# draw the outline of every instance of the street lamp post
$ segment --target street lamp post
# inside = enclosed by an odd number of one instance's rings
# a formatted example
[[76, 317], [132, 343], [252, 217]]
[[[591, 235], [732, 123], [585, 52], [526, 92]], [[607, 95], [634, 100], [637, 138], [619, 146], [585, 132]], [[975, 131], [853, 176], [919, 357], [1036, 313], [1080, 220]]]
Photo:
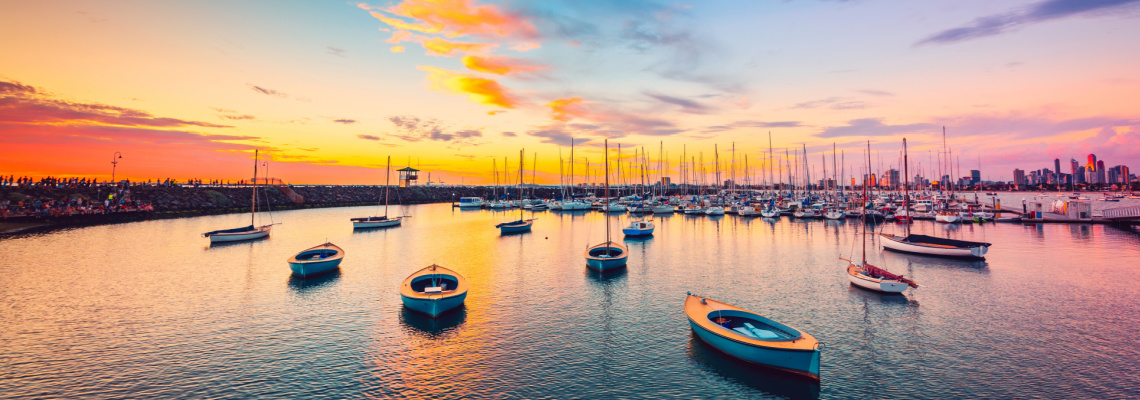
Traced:
[[113, 154], [112, 161], [113, 168], [112, 179], [112, 184], [114, 184], [115, 180], [115, 174], [117, 166], [118, 161], [117, 160], [122, 158], [122, 156], [120, 152], [116, 152]]

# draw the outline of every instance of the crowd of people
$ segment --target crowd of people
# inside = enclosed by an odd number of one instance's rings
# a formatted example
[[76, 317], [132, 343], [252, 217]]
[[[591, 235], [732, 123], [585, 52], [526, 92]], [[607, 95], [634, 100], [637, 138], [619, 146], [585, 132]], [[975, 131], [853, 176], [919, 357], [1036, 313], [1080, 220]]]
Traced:
[[[75, 177], [69, 178], [45, 177], [38, 178], [24, 177], [16, 177], [12, 175], [0, 176], [0, 187], [48, 187], [65, 188], [115, 186], [110, 180], [100, 180], [92, 178], [81, 178]], [[181, 183], [174, 179], [168, 178], [163, 180], [148, 180], [144, 182], [132, 182], [128, 180], [121, 180], [116, 186], [191, 186], [195, 187], [206, 186], [244, 186], [249, 183], [245, 180], [233, 182], [226, 180], [212, 180], [192, 179]]]
[[[42, 217], [51, 217], [128, 212], [153, 211], [153, 207], [149, 204], [135, 200], [130, 196], [131, 185], [125, 181], [119, 185], [83, 178], [68, 178], [64, 179], [47, 177], [36, 180], [25, 177], [17, 178], [13, 176], [0, 177], [0, 187], [33, 188], [58, 188], [109, 187], [109, 193], [102, 190], [97, 191], [99, 198], [95, 199], [79, 194], [70, 194], [67, 199], [52, 198], [53, 196], [41, 193], [29, 195], [23, 193], [0, 196], [0, 218], [4, 219], [29, 216]], [[106, 197], [102, 198], [104, 192]]]

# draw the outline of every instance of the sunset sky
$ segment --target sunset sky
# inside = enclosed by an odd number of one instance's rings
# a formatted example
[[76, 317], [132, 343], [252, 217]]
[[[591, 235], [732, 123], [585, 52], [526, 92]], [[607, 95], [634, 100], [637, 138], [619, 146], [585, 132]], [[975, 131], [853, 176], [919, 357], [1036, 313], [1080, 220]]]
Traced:
[[519, 149], [526, 148], [528, 179], [536, 153], [539, 183], [558, 183], [560, 157], [568, 162], [573, 137], [580, 178], [584, 164], [601, 165], [602, 139], [622, 146], [625, 163], [632, 161], [632, 148], [644, 148], [655, 161], [663, 142], [673, 178], [682, 153], [702, 158], [711, 173], [715, 144], [723, 161], [748, 156], [751, 169], [767, 167], [768, 131], [783, 163], [783, 149], [806, 149], [818, 175], [824, 150], [829, 155], [834, 142], [845, 153], [850, 177], [868, 139], [876, 155], [873, 168], [897, 166], [902, 137], [909, 139], [912, 174], [930, 170], [946, 126], [949, 144], [965, 173], [981, 164], [983, 179], [1010, 180], [1013, 168], [1052, 168], [1054, 158], [1084, 160], [1092, 152], [1107, 164], [1140, 168], [1140, 0], [741, 1], [726, 2], [405, 0], [365, 2], [309, 1], [61, 1], [0, 2], [0, 174], [110, 178], [112, 153], [123, 152], [115, 176], [138, 180], [170, 178], [249, 179], [254, 148], [270, 160], [270, 174], [291, 183], [382, 184], [385, 157], [391, 155], [396, 168], [411, 164], [448, 183], [491, 183], [492, 160], [517, 170]]

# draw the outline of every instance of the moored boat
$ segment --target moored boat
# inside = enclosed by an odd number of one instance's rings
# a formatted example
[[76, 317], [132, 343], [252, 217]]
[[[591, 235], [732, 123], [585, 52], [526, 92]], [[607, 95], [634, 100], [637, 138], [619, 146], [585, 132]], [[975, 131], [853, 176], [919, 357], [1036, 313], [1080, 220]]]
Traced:
[[692, 329], [701, 340], [724, 353], [742, 360], [801, 375], [815, 380], [819, 380], [819, 375], [821, 344], [812, 336], [795, 328], [778, 322], [745, 309], [689, 293], [684, 303], [684, 310]]
[[916, 283], [900, 275], [896, 275], [865, 262], [861, 265], [857, 265], [850, 261], [847, 270], [850, 283], [859, 287], [870, 290], [886, 293], [901, 293], [909, 287], [919, 287]]
[[293, 274], [302, 277], [310, 276], [328, 272], [338, 268], [345, 254], [341, 248], [331, 243], [326, 243], [302, 251], [289, 258], [287, 261]]
[[[601, 272], [605, 272], [625, 268], [628, 257], [628, 249], [624, 246], [620, 244], [612, 242], [610, 235], [610, 229], [609, 214], [607, 213], [604, 219], [606, 226], [606, 241], [588, 248], [585, 253], [586, 262], [588, 268]], [[605, 194], [606, 198], [610, 198], [610, 192], [608, 168], [609, 163], [608, 150], [608, 139], [604, 141], [606, 158], [605, 159]]]
[[455, 271], [434, 264], [415, 272], [406, 278], [401, 285], [399, 290], [403, 304], [409, 309], [435, 317], [447, 311], [457, 308], [464, 303], [468, 290], [468, 285], [464, 277]]
[[654, 224], [650, 221], [646, 220], [638, 220], [632, 222], [629, 226], [623, 229], [623, 233], [627, 236], [635, 237], [636, 236], [648, 236], [652, 235], [655, 228]]
[[258, 239], [268, 237], [274, 224], [265, 225], [258, 227], [255, 223], [257, 199], [257, 177], [258, 151], [255, 150], [254, 176], [252, 188], [251, 205], [251, 224], [245, 227], [222, 230], [217, 230], [204, 233], [203, 236], [209, 238], [211, 244], [216, 243], [234, 242]]
[[388, 218], [388, 199], [390, 179], [390, 161], [391, 157], [389, 155], [386, 171], [386, 179], [384, 201], [384, 216], [373, 216], [361, 218], [350, 218], [354, 229], [365, 229], [397, 226], [401, 224], [402, 217]]
[[881, 233], [882, 243], [885, 249], [898, 252], [941, 257], [971, 259], [983, 259], [991, 244], [987, 243], [948, 239], [922, 235], [911, 234], [906, 236]]

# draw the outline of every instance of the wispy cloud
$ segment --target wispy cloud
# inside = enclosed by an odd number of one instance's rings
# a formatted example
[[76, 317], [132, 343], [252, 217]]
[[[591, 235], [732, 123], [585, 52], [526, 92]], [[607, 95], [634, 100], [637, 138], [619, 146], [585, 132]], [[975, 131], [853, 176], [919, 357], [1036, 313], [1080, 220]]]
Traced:
[[1140, 0], [1044, 0], [1020, 10], [1014, 10], [1009, 12], [981, 17], [964, 26], [943, 31], [927, 37], [919, 41], [914, 45], [942, 44], [958, 42], [978, 38], [1002, 34], [1020, 26], [1077, 15], [1099, 13], [1107, 16], [1110, 10], [1134, 6], [1140, 2]]
[[698, 114], [703, 114], [708, 112], [712, 109], [696, 101], [650, 92], [644, 94], [664, 103], [680, 106], [683, 112]]
[[791, 107], [794, 109], [813, 109], [822, 107], [826, 107], [835, 110], [846, 110], [867, 108], [869, 104], [862, 101], [857, 101], [849, 98], [837, 97], [831, 97], [823, 99], [799, 103]]
[[481, 131], [473, 129], [466, 129], [448, 132], [443, 123], [436, 119], [426, 119], [405, 115], [389, 117], [389, 121], [397, 128], [398, 133], [388, 135], [409, 142], [419, 142], [425, 140], [449, 142], [466, 145], [475, 145], [474, 140], [483, 136]]
[[462, 58], [462, 62], [469, 70], [500, 75], [511, 75], [532, 73], [547, 69], [547, 67], [535, 64], [526, 60], [512, 57], [498, 56], [479, 56], [469, 55]]
[[921, 123], [894, 125], [884, 124], [882, 118], [865, 118], [848, 121], [847, 125], [843, 126], [825, 127], [815, 136], [827, 138], [850, 136], [882, 136], [913, 133], [931, 133], [940, 128], [938, 125], [930, 123]]
[[352, 119], [335, 119], [331, 122], [338, 123], [347, 125], [354, 124], [358, 121]]
[[247, 86], [256, 92], [270, 96], [284, 98], [289, 96], [284, 93], [278, 91], [247, 83]]
[[231, 128], [232, 126], [164, 117], [157, 117], [147, 112], [140, 110], [95, 103], [70, 102], [43, 95], [43, 91], [30, 86], [18, 83], [0, 81], [0, 123], [39, 124], [75, 124], [108, 125], [135, 127], [168, 128], [192, 126], [211, 128]]
[[738, 121], [723, 125], [709, 126], [702, 130], [702, 132], [707, 133], [717, 132], [741, 128], [787, 128], [800, 127], [805, 126], [799, 121], [758, 121], [747, 120], [743, 121]]
[[372, 135], [357, 135], [357, 137], [361, 139], [375, 141], [379, 141], [383, 139], [379, 137]]
[[329, 54], [340, 57], [347, 57], [344, 55], [345, 51], [344, 49], [343, 49], [331, 46], [327, 46], [325, 51]]

